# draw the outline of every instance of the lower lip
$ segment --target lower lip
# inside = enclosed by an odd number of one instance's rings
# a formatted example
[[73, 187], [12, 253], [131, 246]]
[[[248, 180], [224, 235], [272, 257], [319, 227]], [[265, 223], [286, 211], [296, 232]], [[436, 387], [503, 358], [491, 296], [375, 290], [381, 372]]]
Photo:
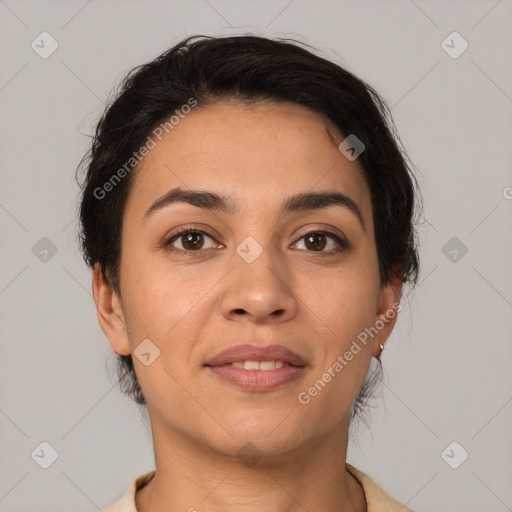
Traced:
[[304, 367], [286, 366], [278, 369], [266, 370], [248, 370], [226, 365], [227, 366], [208, 367], [211, 371], [222, 379], [233, 384], [242, 389], [250, 391], [264, 391], [271, 390], [294, 380], [300, 377], [305, 369]]

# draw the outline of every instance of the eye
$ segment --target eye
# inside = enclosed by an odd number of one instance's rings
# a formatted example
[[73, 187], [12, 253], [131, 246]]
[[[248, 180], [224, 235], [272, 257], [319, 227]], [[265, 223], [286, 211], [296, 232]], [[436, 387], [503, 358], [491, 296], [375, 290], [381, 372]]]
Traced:
[[[202, 230], [194, 228], [185, 228], [176, 233], [164, 243], [164, 247], [165, 247], [171, 250], [175, 249], [179, 251], [190, 252], [199, 252], [203, 249], [209, 249], [214, 247], [214, 240], [212, 236], [206, 232]], [[213, 243], [208, 244], [205, 238], [210, 240]]]
[[[304, 240], [304, 245], [309, 252], [328, 252], [329, 249], [335, 252], [341, 251], [349, 247], [346, 240], [332, 232], [314, 230], [316, 231], [311, 231], [302, 236], [297, 244]], [[327, 247], [327, 251], [324, 250], [328, 244], [329, 239], [331, 239], [331, 247]]]

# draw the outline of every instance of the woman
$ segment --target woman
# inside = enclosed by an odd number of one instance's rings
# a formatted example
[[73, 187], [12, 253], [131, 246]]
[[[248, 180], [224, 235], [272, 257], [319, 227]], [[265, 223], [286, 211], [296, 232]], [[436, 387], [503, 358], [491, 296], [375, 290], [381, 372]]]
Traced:
[[416, 283], [418, 264], [413, 220], [416, 198], [415, 183], [386, 106], [373, 89], [347, 71], [292, 42], [250, 36], [213, 38], [197, 36], [184, 40], [154, 60], [131, 71], [100, 121], [88, 156], [80, 210], [82, 251], [93, 273], [93, 291], [99, 322], [120, 362], [121, 389], [149, 409], [157, 470], [141, 476], [107, 512], [242, 511], [408, 511], [367, 476], [345, 462], [349, 424], [370, 395], [369, 383], [379, 376], [379, 357], [395, 324], [403, 285]]

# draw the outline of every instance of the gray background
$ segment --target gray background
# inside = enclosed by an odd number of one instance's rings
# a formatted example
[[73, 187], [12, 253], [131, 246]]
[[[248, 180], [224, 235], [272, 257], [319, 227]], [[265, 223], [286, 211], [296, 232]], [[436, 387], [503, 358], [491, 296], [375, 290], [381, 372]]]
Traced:
[[[372, 413], [370, 430], [361, 428], [357, 444], [351, 442], [348, 461], [374, 478], [389, 493], [418, 512], [434, 511], [469, 512], [512, 511], [512, 374], [510, 370], [512, 318], [512, 215], [511, 135], [512, 86], [511, 1], [333, 1], [275, 0], [271, 1], [195, 0], [186, 2], [78, 1], [61, 2], [0, 0], [1, 67], [0, 74], [1, 128], [1, 166], [0, 215], [2, 262], [0, 273], [1, 338], [0, 387], [0, 510], [7, 512], [36, 511], [55, 512], [100, 510], [118, 499], [134, 478], [154, 468], [150, 429], [135, 405], [119, 391], [112, 373], [115, 356], [97, 323], [91, 295], [91, 276], [77, 249], [75, 171], [109, 92], [131, 67], [152, 58], [188, 34], [252, 33], [297, 38], [314, 46], [376, 87], [389, 103], [403, 141], [418, 171], [425, 198], [425, 212], [420, 230], [422, 265], [419, 287], [404, 302], [405, 309], [383, 356], [385, 375], [381, 403]], [[467, 50], [454, 60], [440, 44], [455, 30], [470, 44]], [[60, 46], [45, 60], [30, 45], [46, 30]], [[59, 453], [56, 461], [46, 470], [38, 464], [51, 453], [38, 447], [45, 440]], [[454, 52], [461, 48], [461, 40], [447, 39]], [[456, 470], [449, 466], [461, 462], [462, 449], [470, 455]], [[441, 455], [453, 440], [460, 444], [453, 450]]]

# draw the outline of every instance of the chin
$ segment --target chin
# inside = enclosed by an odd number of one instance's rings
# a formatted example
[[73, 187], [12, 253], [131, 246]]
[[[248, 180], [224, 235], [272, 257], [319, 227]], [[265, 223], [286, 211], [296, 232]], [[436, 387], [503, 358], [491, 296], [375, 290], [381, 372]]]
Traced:
[[241, 421], [237, 422], [236, 427], [229, 430], [233, 437], [223, 436], [223, 448], [230, 454], [236, 454], [240, 451], [249, 450], [254, 450], [269, 457], [273, 456], [278, 457], [299, 449], [306, 443], [310, 437], [301, 425], [295, 422], [288, 422], [285, 420], [287, 413], [276, 416], [270, 416], [265, 419], [259, 418], [259, 421], [252, 418], [248, 421]]

